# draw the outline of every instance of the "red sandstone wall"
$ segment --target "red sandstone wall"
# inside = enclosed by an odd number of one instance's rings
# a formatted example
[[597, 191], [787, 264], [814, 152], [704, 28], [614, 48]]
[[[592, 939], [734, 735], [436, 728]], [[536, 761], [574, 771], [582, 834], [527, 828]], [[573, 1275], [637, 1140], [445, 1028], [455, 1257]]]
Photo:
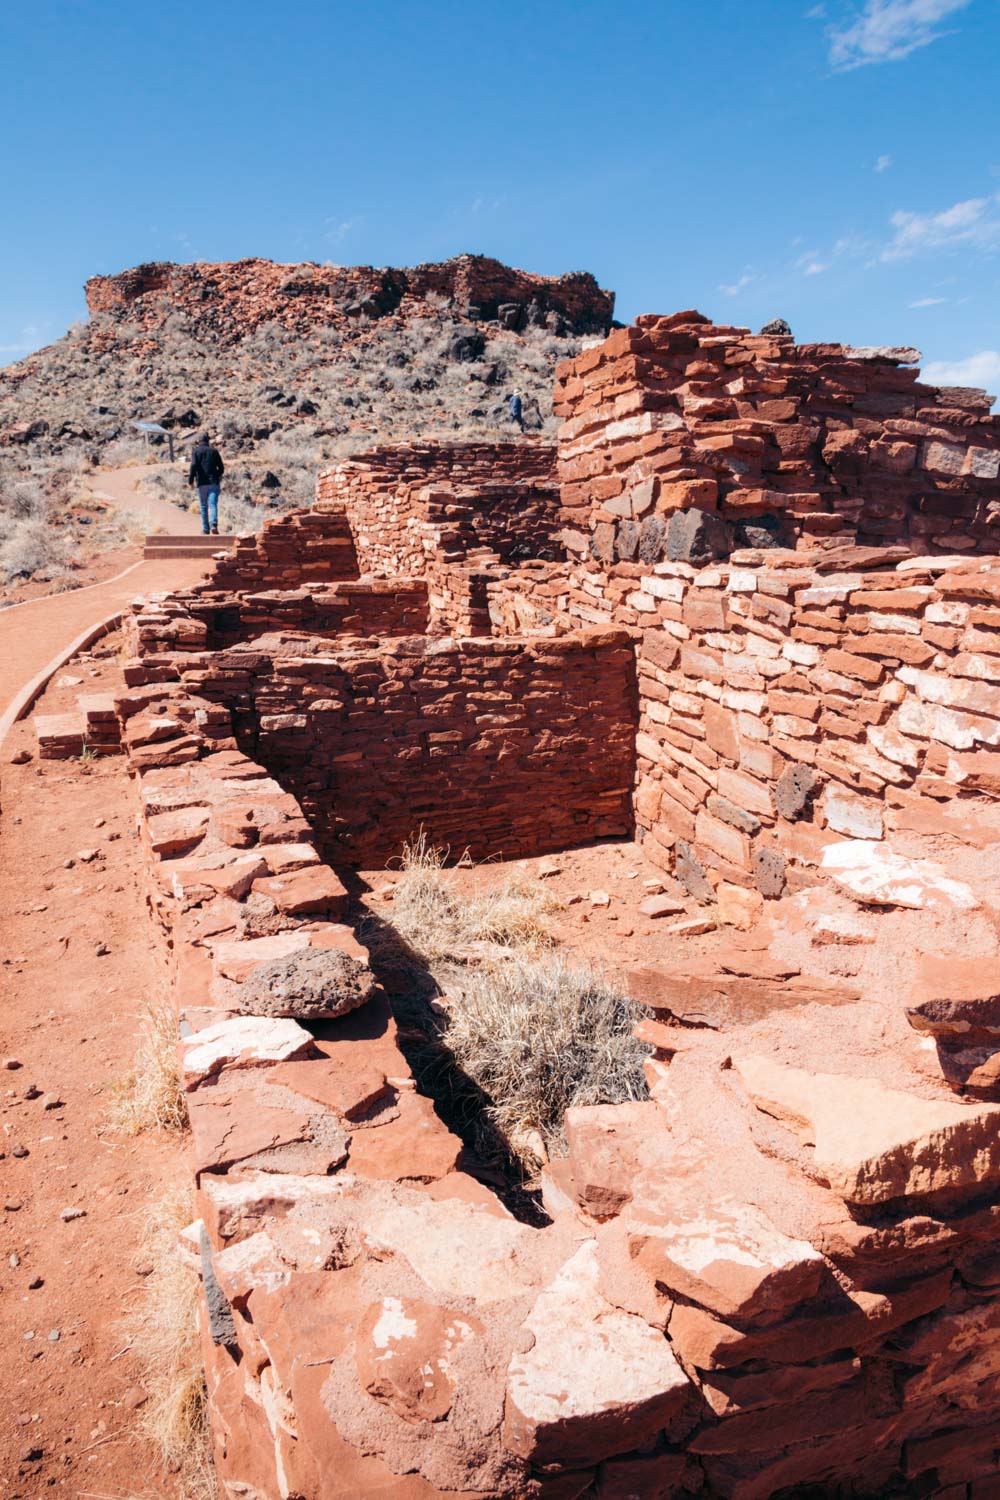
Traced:
[[433, 563], [432, 553], [440, 552], [439, 565], [453, 563], [482, 548], [504, 558], [516, 555], [558, 557], [559, 501], [555, 480], [555, 449], [536, 442], [495, 443], [403, 445], [378, 449], [343, 462], [318, 474], [317, 507], [321, 512], [333, 507], [346, 512], [362, 569], [383, 576], [420, 573]]
[[329, 858], [369, 867], [381, 865], [422, 829], [456, 858], [468, 847], [474, 857], [523, 856], [628, 833], [634, 764], [635, 704], [633, 654], [621, 632], [576, 633], [551, 644], [475, 641], [408, 642], [332, 652], [328, 646], [263, 639], [195, 662], [182, 675], [188, 688], [232, 709], [238, 738], [299, 800]]
[[951, 570], [930, 563], [871, 571], [835, 570], [830, 556], [819, 573], [794, 553], [766, 553], [699, 570], [667, 562], [648, 569], [623, 564], [606, 572], [582, 565], [568, 572], [537, 565], [490, 584], [491, 606], [499, 630], [556, 632], [585, 623], [625, 625], [636, 633], [640, 706], [636, 816], [651, 856], [707, 896], [722, 880], [777, 895], [784, 884], [786, 859], [814, 865], [833, 835], [880, 841], [889, 828], [917, 827], [956, 797], [1000, 794], [996, 749], [1000, 742], [1000, 567], [988, 558]]
[[997, 550], [1000, 528], [1000, 418], [989, 414], [990, 398], [979, 391], [921, 385], [914, 350], [859, 350], [837, 345], [796, 345], [790, 337], [751, 335], [744, 329], [716, 326], [695, 312], [644, 316], [560, 368], [554, 406], [564, 421], [559, 444], [559, 472], [570, 545], [603, 560], [656, 562], [665, 556], [697, 560], [668, 544], [667, 522], [676, 511], [696, 507], [721, 517], [738, 545], [758, 542], [744, 530], [770, 516], [787, 542], [832, 545], [855, 539], [878, 544], [905, 539], [918, 551]]
[[233, 551], [218, 559], [202, 590], [232, 590], [240, 592], [254, 592], [266, 589], [285, 589], [357, 578], [359, 571], [350, 529], [343, 513], [332, 510], [322, 515], [309, 511], [300, 511], [267, 520], [259, 532], [239, 538]]
[[212, 651], [276, 631], [327, 638], [360, 637], [395, 637], [425, 634], [429, 620], [427, 583], [423, 580], [365, 580], [353, 580], [307, 589], [240, 594], [201, 590], [174, 593], [125, 621], [130, 655], [150, 666], [157, 656], [168, 669], [174, 655]]

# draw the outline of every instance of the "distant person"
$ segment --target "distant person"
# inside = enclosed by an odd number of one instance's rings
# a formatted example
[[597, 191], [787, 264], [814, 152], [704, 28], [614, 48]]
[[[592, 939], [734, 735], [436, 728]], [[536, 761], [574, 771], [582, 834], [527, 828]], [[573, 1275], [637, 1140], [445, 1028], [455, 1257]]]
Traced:
[[518, 426], [522, 433], [525, 429], [523, 413], [522, 398], [517, 394], [512, 394], [509, 399], [509, 413], [510, 421]]
[[203, 534], [218, 534], [218, 508], [221, 479], [224, 473], [224, 465], [218, 450], [212, 444], [210, 435], [206, 432], [201, 434], [193, 450], [188, 480], [189, 486], [197, 486]]

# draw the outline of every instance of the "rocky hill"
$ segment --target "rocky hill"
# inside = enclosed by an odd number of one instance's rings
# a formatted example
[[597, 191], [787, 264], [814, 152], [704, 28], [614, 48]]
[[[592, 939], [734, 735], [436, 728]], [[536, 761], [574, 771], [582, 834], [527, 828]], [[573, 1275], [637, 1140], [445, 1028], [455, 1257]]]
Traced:
[[[72, 476], [97, 464], [116, 464], [141, 456], [145, 443], [131, 424], [138, 420], [157, 421], [186, 440], [193, 428], [215, 431], [229, 463], [228, 495], [255, 506], [286, 507], [309, 502], [315, 470], [324, 461], [385, 442], [417, 438], [494, 436], [506, 420], [506, 396], [521, 392], [529, 431], [549, 428], [555, 365], [579, 351], [582, 340], [608, 332], [615, 300], [588, 272], [542, 278], [485, 257], [466, 255], [409, 269], [276, 264], [259, 258], [224, 264], [149, 264], [87, 282], [88, 320], [54, 344], [0, 371], [0, 575], [24, 577], [46, 566], [44, 539], [62, 519]], [[24, 522], [31, 522], [33, 545], [22, 546]], [[253, 511], [238, 511], [241, 524], [253, 524]]]

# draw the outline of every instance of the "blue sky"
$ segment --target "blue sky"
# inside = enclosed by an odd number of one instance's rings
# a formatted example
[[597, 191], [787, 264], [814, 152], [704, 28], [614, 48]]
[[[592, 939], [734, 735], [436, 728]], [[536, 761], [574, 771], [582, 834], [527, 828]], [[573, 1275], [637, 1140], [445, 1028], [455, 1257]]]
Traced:
[[545, 274], [585, 268], [618, 292], [618, 316], [695, 306], [718, 320], [753, 325], [784, 315], [800, 340], [917, 344], [934, 370], [1000, 389], [1000, 89], [1000, 0], [699, 0], [514, 0], [488, 5], [445, 0], [298, 0], [293, 7], [260, 0], [181, 0], [149, 8], [106, 0], [8, 0], [0, 13], [0, 122], [6, 226], [0, 241], [0, 362], [54, 339], [84, 313], [83, 280], [147, 260], [218, 260], [244, 257], [406, 265], [472, 250]]

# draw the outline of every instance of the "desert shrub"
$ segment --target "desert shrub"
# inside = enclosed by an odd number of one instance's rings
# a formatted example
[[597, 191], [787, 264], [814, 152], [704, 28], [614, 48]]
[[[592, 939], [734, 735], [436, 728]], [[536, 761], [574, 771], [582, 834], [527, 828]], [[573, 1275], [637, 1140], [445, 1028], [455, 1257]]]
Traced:
[[568, 963], [562, 956], [551, 954], [531, 960], [520, 958], [504, 965], [482, 968], [472, 976], [463, 997], [451, 1003], [441, 1041], [459, 1067], [488, 1098], [487, 1113], [517, 1156], [539, 1156], [535, 1135], [548, 1153], [564, 1151], [562, 1127], [567, 1108], [580, 1105], [613, 1104], [648, 1096], [643, 1066], [650, 1049], [632, 1035], [636, 1023], [645, 1012], [593, 968]]
[[483, 948], [542, 948], [553, 942], [547, 918], [559, 905], [545, 884], [515, 869], [482, 893], [469, 896], [462, 893], [453, 873], [445, 868], [445, 852], [432, 846], [423, 833], [404, 847], [401, 859], [402, 877], [394, 889], [392, 924], [417, 954], [429, 961], [452, 960], [473, 949], [481, 958]]
[[130, 1137], [152, 1128], [178, 1130], [186, 1128], [188, 1121], [186, 1102], [179, 1082], [177, 1062], [177, 1021], [172, 1007], [165, 1000], [147, 1005], [142, 1018], [136, 1052], [131, 1069], [112, 1084], [109, 1120], [111, 1126]]

